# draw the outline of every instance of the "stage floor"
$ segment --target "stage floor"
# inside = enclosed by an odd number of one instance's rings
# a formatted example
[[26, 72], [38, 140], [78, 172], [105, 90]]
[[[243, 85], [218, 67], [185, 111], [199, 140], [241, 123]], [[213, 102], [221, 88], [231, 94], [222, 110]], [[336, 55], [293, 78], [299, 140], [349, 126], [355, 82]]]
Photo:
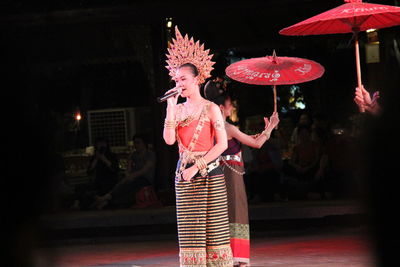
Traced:
[[[372, 267], [376, 265], [371, 247], [372, 243], [368, 236], [368, 231], [362, 228], [348, 228], [331, 231], [312, 229], [275, 233], [267, 232], [253, 234], [251, 241], [251, 267], [284, 266], [297, 267], [337, 267], [341, 266], [360, 267]], [[176, 236], [170, 235], [143, 241], [135, 240], [120, 242], [116, 240], [99, 242], [92, 244], [71, 244], [37, 249], [35, 256], [36, 265], [42, 267], [70, 267], [74, 266], [131, 267], [143, 266], [150, 267], [156, 266], [171, 267], [178, 267], [178, 247]]]

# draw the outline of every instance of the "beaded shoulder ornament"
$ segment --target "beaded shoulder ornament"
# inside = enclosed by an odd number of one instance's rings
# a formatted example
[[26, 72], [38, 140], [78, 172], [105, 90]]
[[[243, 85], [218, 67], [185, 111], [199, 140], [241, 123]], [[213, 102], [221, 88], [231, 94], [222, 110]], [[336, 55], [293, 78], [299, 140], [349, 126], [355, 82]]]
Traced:
[[200, 84], [204, 83], [207, 78], [211, 77], [211, 72], [215, 63], [210, 59], [214, 56], [209, 54], [209, 49], [204, 50], [204, 44], [200, 45], [199, 41], [195, 42], [194, 41], [192, 36], [189, 40], [187, 33], [184, 38], [183, 38], [177, 26], [175, 26], [175, 33], [176, 39], [172, 39], [172, 42], [167, 50], [168, 50], [167, 59], [166, 61], [168, 65], [166, 67], [169, 71], [169, 75], [174, 79], [176, 72], [177, 68], [184, 64], [189, 63], [193, 64], [197, 68], [199, 72], [198, 79]]

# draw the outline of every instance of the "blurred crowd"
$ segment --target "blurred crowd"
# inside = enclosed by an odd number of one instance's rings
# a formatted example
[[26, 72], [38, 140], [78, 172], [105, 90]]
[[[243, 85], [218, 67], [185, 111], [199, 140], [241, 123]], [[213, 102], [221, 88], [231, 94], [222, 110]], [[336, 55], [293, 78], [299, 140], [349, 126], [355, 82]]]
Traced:
[[344, 122], [331, 122], [319, 116], [312, 117], [307, 113], [302, 113], [292, 131], [288, 133], [283, 127], [276, 129], [268, 142], [259, 150], [251, 150], [246, 153], [248, 162], [245, 181], [251, 203], [274, 201], [303, 200], [310, 200], [340, 198], [356, 198], [362, 193], [359, 178], [360, 164], [358, 155], [359, 151], [356, 133], [360, 131], [357, 118], [353, 117]]
[[[283, 118], [279, 127], [273, 131], [271, 138], [259, 149], [254, 149], [243, 145], [243, 159], [246, 167], [244, 178], [248, 197], [251, 204], [276, 201], [336, 199], [355, 198], [361, 195], [359, 151], [357, 135], [361, 132], [361, 116], [357, 114], [343, 122], [332, 122], [318, 115], [312, 116], [305, 111], [295, 120], [288, 118]], [[124, 159], [113, 152], [106, 138], [99, 138], [95, 143], [93, 152], [86, 164], [85, 171], [85, 179], [78, 183], [72, 183], [71, 175], [67, 174], [65, 164], [61, 155], [56, 155], [52, 173], [53, 178], [52, 203], [49, 210], [54, 212], [60, 210], [92, 210], [157, 207], [165, 205], [174, 205], [173, 198], [173, 187], [170, 191], [171, 198], [160, 198], [160, 191], [156, 181], [156, 164], [157, 156], [146, 135], [138, 134], [132, 137], [133, 147]]]

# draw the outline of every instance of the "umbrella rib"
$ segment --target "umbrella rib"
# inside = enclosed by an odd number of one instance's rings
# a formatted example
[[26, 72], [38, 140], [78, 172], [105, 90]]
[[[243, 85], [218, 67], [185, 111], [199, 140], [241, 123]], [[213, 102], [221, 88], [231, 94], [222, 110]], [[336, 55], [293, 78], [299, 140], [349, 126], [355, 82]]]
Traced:
[[379, 18], [381, 17], [378, 16], [373, 17], [373, 19], [377, 21], [378, 21], [380, 25], [384, 25], [384, 21]]
[[303, 25], [305, 26], [302, 30], [300, 27], [301, 32], [298, 34], [305, 35], [311, 34], [315, 35], [318, 33], [314, 33], [315, 29], [316, 28], [317, 28], [319, 22], [320, 24], [321, 22], [322, 21], [318, 21], [318, 23], [312, 23], [311, 23], [307, 25]]
[[[329, 20], [331, 21], [327, 22], [325, 28], [323, 29], [326, 33], [327, 32], [331, 34], [333, 34], [336, 32], [329, 32], [329, 31], [331, 27], [334, 28], [333, 25], [337, 22], [334, 20]], [[342, 24], [344, 22], [340, 20], [339, 20]]]
[[[396, 26], [400, 24], [400, 12], [396, 12], [398, 13], [388, 13], [386, 18], [388, 18], [390, 23], [387, 27]], [[384, 17], [378, 16], [377, 16], [373, 18], [378, 21], [380, 24], [381, 25], [388, 25], [384, 20], [383, 22]], [[377, 28], [384, 28], [382, 27], [374, 27]], [[395, 18], [392, 18], [393, 17]]]
[[353, 22], [354, 26], [359, 26], [357, 27], [361, 28], [361, 27], [371, 16], [372, 15], [367, 15], [364, 17], [359, 17], [361, 21], [361, 23], [357, 23], [357, 25], [356, 25], [355, 20], [356, 22], [357, 17], [354, 18], [354, 24]]

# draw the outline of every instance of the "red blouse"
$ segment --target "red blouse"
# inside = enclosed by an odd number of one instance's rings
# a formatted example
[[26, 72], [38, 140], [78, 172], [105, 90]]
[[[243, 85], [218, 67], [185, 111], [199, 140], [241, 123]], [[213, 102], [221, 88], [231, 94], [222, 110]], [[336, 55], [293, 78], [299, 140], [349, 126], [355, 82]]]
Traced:
[[[193, 150], [191, 151], [209, 151], [214, 145], [214, 140], [215, 132], [209, 120], [204, 122], [204, 125], [201, 131]], [[178, 126], [177, 132], [181, 141], [181, 145], [187, 148], [189, 145], [196, 128], [199, 120], [193, 120], [190, 124], [184, 127]], [[181, 148], [179, 148], [179, 152], [183, 152]]]

